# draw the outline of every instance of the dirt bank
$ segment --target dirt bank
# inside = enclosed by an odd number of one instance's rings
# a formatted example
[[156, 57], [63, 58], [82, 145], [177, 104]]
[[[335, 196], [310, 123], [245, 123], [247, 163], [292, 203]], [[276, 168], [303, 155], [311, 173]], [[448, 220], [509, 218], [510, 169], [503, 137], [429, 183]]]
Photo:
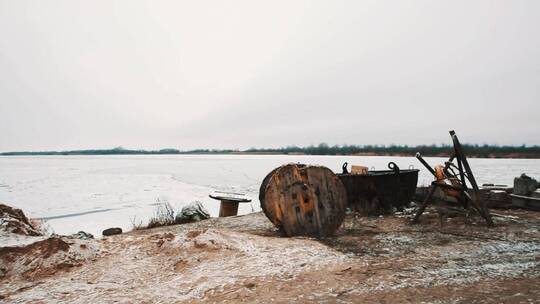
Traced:
[[[95, 254], [79, 263], [50, 272], [36, 273], [30, 277], [12, 273], [0, 281], [0, 292], [3, 302], [72, 303], [118, 302], [125, 303], [223, 302], [269, 303], [307, 302], [348, 303], [362, 302], [411, 303], [523, 303], [540, 302], [540, 213], [519, 211], [497, 211], [494, 217], [496, 228], [488, 229], [480, 221], [450, 218], [441, 227], [437, 216], [433, 213], [426, 214], [421, 225], [408, 225], [408, 215], [368, 218], [349, 215], [336, 236], [319, 240], [306, 238], [281, 238], [262, 213], [236, 217], [212, 219], [197, 223], [138, 231], [99, 240], [85, 241]], [[81, 244], [69, 244], [70, 249]]]

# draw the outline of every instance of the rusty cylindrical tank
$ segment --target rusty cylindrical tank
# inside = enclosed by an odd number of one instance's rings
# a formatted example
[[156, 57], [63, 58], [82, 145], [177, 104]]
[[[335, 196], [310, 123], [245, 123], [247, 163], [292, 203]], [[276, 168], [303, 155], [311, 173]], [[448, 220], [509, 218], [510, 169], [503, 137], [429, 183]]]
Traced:
[[259, 197], [263, 211], [273, 224], [279, 228], [288, 236], [295, 236], [299, 235], [321, 237], [332, 235], [341, 225], [345, 216], [345, 209], [347, 205], [347, 194], [345, 188], [339, 179], [330, 169], [320, 166], [308, 166], [300, 164], [288, 164], [275, 169], [266, 176], [260, 188]]

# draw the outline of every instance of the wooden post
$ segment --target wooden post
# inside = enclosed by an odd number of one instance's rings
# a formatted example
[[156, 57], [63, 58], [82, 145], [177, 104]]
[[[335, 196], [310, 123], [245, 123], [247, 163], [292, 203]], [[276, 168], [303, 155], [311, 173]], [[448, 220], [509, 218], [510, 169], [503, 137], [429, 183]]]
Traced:
[[238, 213], [238, 209], [239, 203], [236, 201], [222, 200], [220, 206], [219, 217], [221, 217], [236, 216]]

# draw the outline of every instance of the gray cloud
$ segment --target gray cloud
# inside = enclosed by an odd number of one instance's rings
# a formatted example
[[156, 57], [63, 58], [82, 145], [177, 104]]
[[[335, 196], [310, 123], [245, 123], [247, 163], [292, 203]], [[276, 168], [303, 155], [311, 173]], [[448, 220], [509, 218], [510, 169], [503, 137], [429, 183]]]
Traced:
[[66, 149], [122, 146], [147, 148], [174, 147], [244, 148], [255, 146], [305, 145], [326, 142], [333, 144], [413, 144], [446, 142], [448, 129], [456, 129], [465, 142], [508, 144], [540, 144], [540, 56], [540, 4], [536, 1], [412, 1], [402, 2], [380, 1], [189, 1], [59, 1], [53, 5], [42, 1], [0, 1], [0, 151], [17, 150]]

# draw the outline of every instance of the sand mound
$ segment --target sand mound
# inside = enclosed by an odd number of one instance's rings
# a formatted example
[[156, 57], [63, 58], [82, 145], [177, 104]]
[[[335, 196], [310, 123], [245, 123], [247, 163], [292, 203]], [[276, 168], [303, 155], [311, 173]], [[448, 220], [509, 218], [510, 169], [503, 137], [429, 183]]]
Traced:
[[4, 235], [13, 233], [16, 234], [30, 236], [38, 236], [42, 234], [33, 227], [21, 209], [13, 208], [4, 204], [0, 204], [0, 234]]
[[46, 239], [38, 238], [38, 240], [32, 243], [19, 246], [4, 247], [0, 247], [0, 280], [16, 277], [33, 278], [49, 275], [79, 265], [84, 261], [88, 259], [93, 258], [97, 255], [98, 247], [95, 242], [68, 239], [57, 236], [54, 236]]
[[64, 237], [56, 236], [48, 237], [41, 234], [31, 223], [21, 210], [0, 203], [0, 280], [20, 277], [29, 279], [56, 273], [58, 271], [78, 265], [83, 261], [96, 256], [98, 251], [98, 244], [91, 242]]
[[171, 300], [203, 299], [212, 294], [221, 292], [229, 286], [237, 285], [241, 286], [253, 284], [253, 282], [268, 282], [278, 278], [289, 280], [296, 277], [300, 272], [310, 271], [338, 264], [348, 260], [347, 256], [328, 247], [316, 241], [308, 239], [297, 239], [273, 237], [271, 238], [233, 231], [210, 229], [184, 231], [177, 234], [168, 233], [152, 236], [156, 247], [151, 251], [145, 251], [153, 257], [162, 256], [162, 272], [174, 276], [174, 280], [169, 283], [163, 283], [159, 286], [160, 296]]

